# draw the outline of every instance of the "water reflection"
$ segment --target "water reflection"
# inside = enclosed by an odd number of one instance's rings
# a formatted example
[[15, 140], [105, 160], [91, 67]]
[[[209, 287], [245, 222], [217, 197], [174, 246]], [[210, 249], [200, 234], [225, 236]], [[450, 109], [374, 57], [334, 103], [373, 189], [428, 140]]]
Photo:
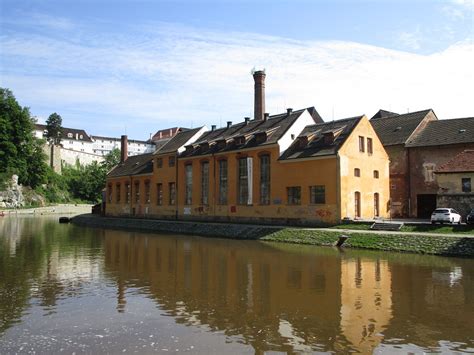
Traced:
[[[242, 352], [247, 348], [231, 347], [250, 345], [255, 353], [270, 351], [293, 352], [329, 351], [339, 353], [351, 351], [361, 353], [407, 351], [439, 351], [468, 350], [474, 346], [474, 260], [348, 250], [341, 252], [328, 248], [179, 236], [168, 236], [82, 228], [59, 224], [53, 219], [24, 218], [0, 221], [0, 337], [13, 342], [25, 323], [32, 323], [38, 308], [43, 319], [53, 319], [65, 329], [73, 324], [69, 317], [72, 309], [99, 330], [105, 328], [112, 334], [110, 323], [127, 329], [107, 344], [98, 344], [91, 348], [113, 351], [112, 344], [120, 343], [119, 351], [138, 340], [131, 334], [143, 334], [153, 326], [163, 333], [162, 319], [171, 319], [176, 327], [168, 326], [173, 335], [183, 331], [189, 337], [197, 331], [215, 336], [225, 334], [225, 344], [214, 344], [212, 339], [203, 340], [221, 351]], [[144, 306], [137, 312], [137, 304], [145, 304], [143, 300], [151, 300], [157, 307]], [[93, 306], [84, 308], [82, 298], [87, 298]], [[146, 327], [139, 319], [151, 319]]]

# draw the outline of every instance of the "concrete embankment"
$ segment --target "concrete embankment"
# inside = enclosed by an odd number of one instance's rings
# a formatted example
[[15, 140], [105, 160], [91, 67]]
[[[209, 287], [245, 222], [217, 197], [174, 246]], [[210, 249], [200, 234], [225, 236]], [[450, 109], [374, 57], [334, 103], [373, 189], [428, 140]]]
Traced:
[[336, 244], [342, 234], [350, 236], [343, 246], [348, 247], [392, 251], [409, 252], [427, 254], [474, 257], [474, 237], [464, 236], [449, 236], [418, 233], [392, 233], [361, 231], [336, 230], [317, 228], [304, 228], [256, 225], [173, 221], [145, 219], [101, 217], [87, 214], [75, 216], [71, 221], [76, 225], [101, 228], [134, 230], [161, 233], [186, 234], [209, 237], [271, 241], [322, 246], [332, 246]]
[[55, 215], [62, 214], [71, 216], [81, 214], [90, 213], [92, 205], [88, 204], [60, 204], [56, 205], [42, 207], [20, 209], [0, 209], [0, 213], [6, 216], [23, 215]]

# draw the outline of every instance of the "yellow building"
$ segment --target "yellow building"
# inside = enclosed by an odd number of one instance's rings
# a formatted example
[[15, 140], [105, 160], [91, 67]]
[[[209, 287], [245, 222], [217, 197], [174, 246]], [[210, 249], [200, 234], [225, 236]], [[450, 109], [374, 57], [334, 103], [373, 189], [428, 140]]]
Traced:
[[255, 85], [255, 117], [236, 124], [229, 122], [222, 128], [206, 131], [203, 127], [191, 130], [182, 129], [154, 154], [127, 158], [108, 174], [106, 215], [128, 215], [198, 220], [255, 222], [262, 223], [324, 224], [338, 223], [342, 218], [369, 219], [388, 216], [389, 206], [389, 159], [366, 115], [324, 123], [314, 107], [294, 111], [288, 108], [286, 113], [271, 116], [264, 112], [264, 73], [260, 71], [254, 73]]

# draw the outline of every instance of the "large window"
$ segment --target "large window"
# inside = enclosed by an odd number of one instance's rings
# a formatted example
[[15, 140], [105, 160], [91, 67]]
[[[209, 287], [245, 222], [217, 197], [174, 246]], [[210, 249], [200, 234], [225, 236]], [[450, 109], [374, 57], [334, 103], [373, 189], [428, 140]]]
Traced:
[[135, 182], [135, 202], [138, 203], [140, 202], [140, 186], [139, 182]]
[[206, 205], [208, 205], [209, 201], [209, 162], [202, 162], [201, 165], [201, 204]]
[[270, 155], [261, 155], [260, 158], [260, 204], [266, 205], [270, 204]]
[[112, 201], [112, 184], [109, 184], [107, 189], [108, 201], [110, 204]]
[[238, 203], [244, 205], [248, 205], [252, 204], [252, 158], [242, 158], [238, 160]]
[[218, 201], [219, 204], [226, 205], [227, 203], [227, 199], [228, 179], [227, 164], [227, 160], [219, 160], [218, 164], [219, 170]]
[[130, 183], [127, 182], [125, 185], [126, 189], [126, 203], [129, 203], [130, 201], [131, 193], [130, 188], [131, 190], [131, 186]]
[[150, 203], [150, 181], [148, 180], [146, 181], [145, 182], [145, 201], [147, 204]]
[[372, 155], [373, 153], [373, 142], [372, 138], [367, 138], [367, 151], [369, 155]]
[[287, 187], [287, 200], [289, 205], [300, 205], [301, 203], [301, 187], [299, 186], [296, 186], [292, 187]]
[[310, 203], [313, 204], [325, 204], [325, 186], [323, 185], [317, 185], [315, 186], [310, 186]]
[[462, 178], [462, 182], [461, 180], [462, 186], [462, 191], [465, 192], [470, 192], [472, 191], [471, 182], [471, 178]]
[[117, 184], [116, 185], [116, 202], [119, 203], [121, 198], [121, 184], [119, 183]]
[[169, 205], [175, 205], [176, 197], [176, 186], [175, 182], [170, 182], [169, 185]]
[[185, 204], [187, 205], [191, 205], [192, 203], [192, 164], [187, 164], [185, 167]]
[[365, 140], [363, 136], [359, 136], [358, 139], [359, 137], [359, 151], [361, 152], [365, 152]]
[[157, 205], [163, 205], [163, 185], [162, 183], [158, 183], [157, 186]]

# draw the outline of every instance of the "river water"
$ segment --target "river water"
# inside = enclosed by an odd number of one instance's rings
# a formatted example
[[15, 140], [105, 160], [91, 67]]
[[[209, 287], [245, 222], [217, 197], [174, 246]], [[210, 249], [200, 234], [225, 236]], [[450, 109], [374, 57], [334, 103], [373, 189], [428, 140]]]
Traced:
[[474, 353], [474, 259], [453, 258], [304, 246], [253, 241], [243, 241], [86, 228], [58, 223], [56, 217], [0, 217], [0, 353], [170, 353], [227, 354], [322, 353], [418, 353], [429, 352], [452, 353]]

